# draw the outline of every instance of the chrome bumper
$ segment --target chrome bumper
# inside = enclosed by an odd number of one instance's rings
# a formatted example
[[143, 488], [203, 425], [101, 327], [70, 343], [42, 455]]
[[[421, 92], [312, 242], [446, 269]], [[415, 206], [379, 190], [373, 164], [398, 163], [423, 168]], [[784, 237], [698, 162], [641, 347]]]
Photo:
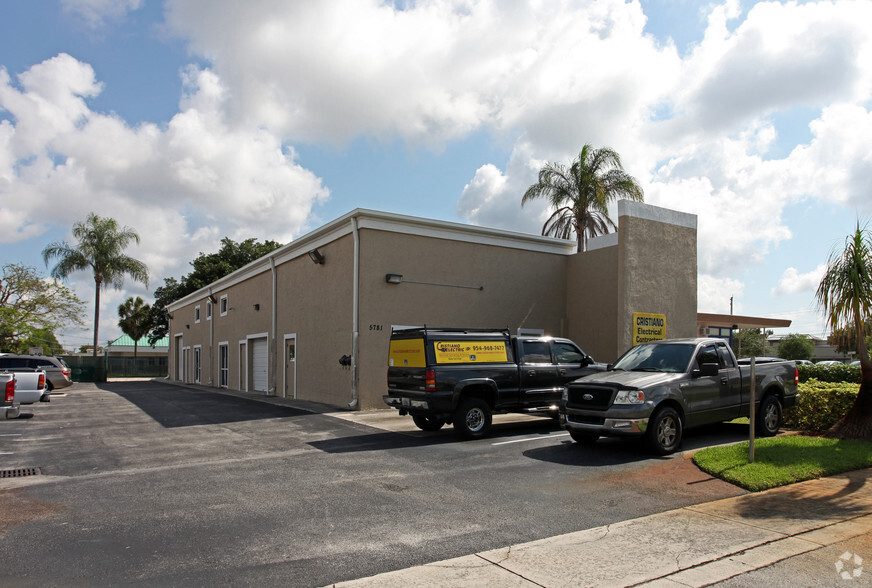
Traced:
[[570, 414], [562, 415], [561, 421], [565, 428], [580, 431], [599, 434], [600, 435], [640, 435], [646, 433], [649, 418], [633, 419], [621, 419], [605, 418], [602, 424], [595, 424], [573, 420], [574, 416]]

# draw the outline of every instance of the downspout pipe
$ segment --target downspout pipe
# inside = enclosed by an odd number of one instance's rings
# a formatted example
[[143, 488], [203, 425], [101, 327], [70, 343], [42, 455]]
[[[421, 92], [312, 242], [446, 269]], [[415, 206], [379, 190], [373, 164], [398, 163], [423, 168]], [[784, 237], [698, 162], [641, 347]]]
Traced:
[[214, 337], [214, 324], [215, 320], [214, 315], [216, 309], [213, 300], [213, 294], [211, 286], [208, 291], [208, 303], [211, 309], [209, 316], [209, 380], [208, 385], [212, 386], [214, 381], [213, 377], [214, 363], [214, 349], [213, 345]]
[[360, 246], [358, 220], [357, 215], [351, 218], [353, 233], [354, 250], [353, 255], [353, 312], [351, 366], [352, 377], [351, 382], [351, 400], [348, 405], [350, 409], [357, 406], [358, 402], [358, 366], [359, 344], [359, 283], [360, 261]]
[[[272, 385], [269, 389], [268, 395], [273, 396], [277, 396], [276, 392], [277, 374], [277, 345], [276, 341], [277, 325], [277, 273], [274, 256], [269, 257], [272, 279], [272, 294], [271, 292], [272, 302], [271, 330], [270, 339], [270, 372]], [[283, 397], [287, 394], [283, 389]]]

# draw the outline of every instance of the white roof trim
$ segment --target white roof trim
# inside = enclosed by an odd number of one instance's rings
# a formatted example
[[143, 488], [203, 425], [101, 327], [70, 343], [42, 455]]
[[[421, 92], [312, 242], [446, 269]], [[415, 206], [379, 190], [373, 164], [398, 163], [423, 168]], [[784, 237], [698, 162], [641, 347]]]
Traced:
[[586, 251], [591, 251], [619, 245], [618, 232], [614, 232], [598, 236], [589, 240], [588, 242]]
[[628, 216], [695, 229], [697, 228], [697, 215], [654, 206], [640, 202], [625, 200], [618, 200], [618, 216]]

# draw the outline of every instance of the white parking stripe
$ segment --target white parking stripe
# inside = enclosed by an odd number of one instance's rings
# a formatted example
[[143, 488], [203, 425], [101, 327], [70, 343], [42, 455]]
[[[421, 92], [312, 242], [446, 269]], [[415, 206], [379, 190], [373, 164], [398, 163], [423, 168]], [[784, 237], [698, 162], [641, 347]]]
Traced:
[[557, 434], [544, 436], [540, 436], [528, 438], [514, 440], [501, 442], [492, 443], [492, 446], [496, 446], [500, 445], [517, 443], [531, 441], [540, 440], [544, 438], [551, 439], [556, 437], [567, 436], [570, 434], [568, 433], [559, 433]]

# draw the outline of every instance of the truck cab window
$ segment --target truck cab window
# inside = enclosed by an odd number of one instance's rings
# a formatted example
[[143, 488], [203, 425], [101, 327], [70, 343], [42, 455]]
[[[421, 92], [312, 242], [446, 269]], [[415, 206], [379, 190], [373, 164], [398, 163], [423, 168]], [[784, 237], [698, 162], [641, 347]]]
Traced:
[[557, 364], [580, 364], [584, 358], [584, 354], [576, 347], [567, 343], [555, 342], [554, 345], [554, 352]]
[[732, 356], [727, 348], [727, 346], [723, 344], [719, 344], [717, 348], [720, 359], [720, 365], [723, 369], [723, 367], [731, 368], [736, 367]]
[[522, 363], [529, 364], [551, 364], [551, 357], [549, 345], [547, 341], [525, 341], [523, 344], [523, 350]]
[[719, 357], [716, 349], [714, 345], [709, 345], [700, 350], [697, 358], [697, 362], [699, 366], [705, 363], [713, 363], [719, 365], [719, 367], [724, 367]]

